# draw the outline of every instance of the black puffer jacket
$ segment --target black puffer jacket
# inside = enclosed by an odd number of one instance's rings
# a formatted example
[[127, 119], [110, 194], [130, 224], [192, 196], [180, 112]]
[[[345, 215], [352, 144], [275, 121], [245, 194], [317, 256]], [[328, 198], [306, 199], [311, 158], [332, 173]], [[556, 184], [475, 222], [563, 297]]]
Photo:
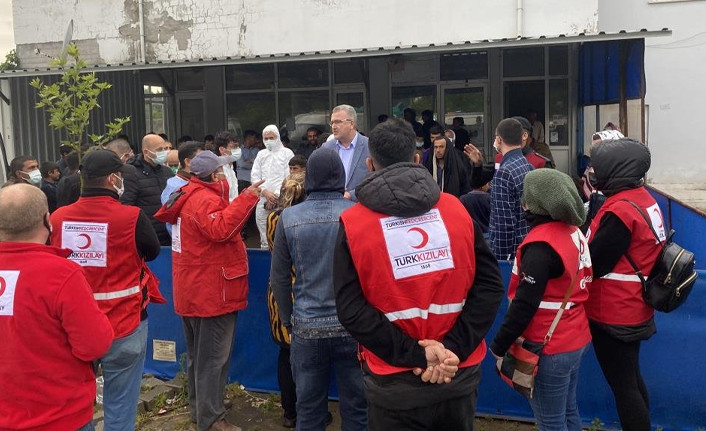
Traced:
[[596, 189], [609, 196], [624, 190], [633, 189], [643, 185], [645, 176], [650, 167], [651, 157], [649, 149], [638, 141], [628, 138], [624, 138], [616, 140], [605, 141], [593, 147], [591, 161], [597, 179]]
[[132, 165], [135, 169], [124, 172], [124, 183], [125, 191], [120, 200], [124, 204], [136, 206], [140, 207], [148, 216], [152, 224], [162, 246], [167, 246], [171, 245], [171, 238], [167, 231], [164, 223], [154, 218], [154, 215], [161, 206], [160, 196], [166, 185], [168, 179], [173, 176], [171, 170], [164, 166], [159, 165], [155, 167], [145, 162], [142, 155], [139, 155], [129, 161], [127, 165]]

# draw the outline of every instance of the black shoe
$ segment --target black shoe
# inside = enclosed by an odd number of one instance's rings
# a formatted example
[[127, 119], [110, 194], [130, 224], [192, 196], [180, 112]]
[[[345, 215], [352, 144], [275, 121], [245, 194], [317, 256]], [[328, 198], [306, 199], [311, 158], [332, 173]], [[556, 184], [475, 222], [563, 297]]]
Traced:
[[290, 418], [286, 416], [284, 416], [283, 419], [283, 426], [286, 428], [295, 428], [296, 426], [296, 416], [292, 418]]
[[333, 417], [331, 413], [332, 412], [327, 412], [327, 417], [325, 423], [325, 427], [328, 427], [333, 421]]

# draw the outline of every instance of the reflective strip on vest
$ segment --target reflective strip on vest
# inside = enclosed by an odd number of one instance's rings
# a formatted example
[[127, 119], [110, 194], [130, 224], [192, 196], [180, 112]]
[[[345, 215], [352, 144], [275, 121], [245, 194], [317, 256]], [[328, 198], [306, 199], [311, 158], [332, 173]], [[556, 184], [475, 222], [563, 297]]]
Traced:
[[602, 279], [620, 281], [637, 282], [641, 282], [640, 278], [635, 274], [625, 274], [613, 273], [609, 273], [600, 278]]
[[[555, 310], [559, 310], [561, 307], [562, 302], [541, 301], [539, 306], [538, 308], [542, 309]], [[569, 309], [575, 305], [577, 305], [575, 303], [571, 302], [567, 302], [565, 309]]]
[[411, 308], [399, 311], [392, 312], [384, 314], [390, 322], [400, 320], [418, 318], [427, 319], [429, 314], [449, 314], [461, 312], [465, 303], [465, 300], [459, 303], [443, 304], [430, 304], [429, 309], [426, 310], [418, 308]]
[[133, 295], [141, 291], [140, 287], [139, 285], [130, 288], [118, 291], [103, 293], [94, 293], [94, 300], [109, 300], [121, 298]]

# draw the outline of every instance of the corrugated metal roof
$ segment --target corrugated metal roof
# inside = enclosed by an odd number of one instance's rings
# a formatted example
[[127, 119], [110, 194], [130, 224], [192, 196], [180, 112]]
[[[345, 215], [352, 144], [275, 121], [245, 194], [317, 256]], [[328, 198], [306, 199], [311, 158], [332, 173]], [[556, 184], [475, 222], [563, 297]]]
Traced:
[[[189, 60], [181, 60], [161, 61], [142, 63], [127, 63], [90, 65], [86, 70], [103, 71], [137, 70], [219, 65], [265, 63], [310, 60], [339, 59], [355, 57], [368, 57], [385, 56], [395, 54], [433, 53], [496, 48], [580, 43], [624, 39], [632, 39], [659, 36], [669, 36], [672, 32], [667, 27], [660, 30], [652, 30], [642, 29], [638, 31], [621, 30], [617, 32], [601, 32], [593, 34], [582, 33], [573, 35], [562, 34], [553, 36], [510, 38], [456, 42], [451, 42], [444, 44], [414, 45], [307, 52], [274, 54], [268, 55], [222, 57], [216, 58], [201, 58]], [[53, 75], [61, 73], [61, 69], [53, 67], [45, 68], [21, 69], [9, 70], [0, 72], [0, 78], [20, 76]]]

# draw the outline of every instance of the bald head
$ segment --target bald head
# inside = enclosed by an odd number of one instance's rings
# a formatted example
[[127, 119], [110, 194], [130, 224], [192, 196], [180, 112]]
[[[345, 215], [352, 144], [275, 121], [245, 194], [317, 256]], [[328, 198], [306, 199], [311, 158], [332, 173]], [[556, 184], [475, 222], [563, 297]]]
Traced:
[[46, 196], [40, 188], [25, 184], [16, 184], [0, 189], [0, 241], [4, 241], [45, 243], [49, 232], [44, 225], [45, 219], [48, 215], [48, 208]]
[[170, 150], [168, 154], [167, 155], [167, 164], [170, 168], [179, 166], [179, 154], [178, 150]]
[[[142, 153], [145, 161], [153, 165], [160, 165], [166, 163], [166, 152], [170, 150], [170, 146], [168, 144], [161, 136], [154, 134], [147, 134], [142, 140]], [[164, 152], [164, 156], [160, 159], [160, 154]]]

